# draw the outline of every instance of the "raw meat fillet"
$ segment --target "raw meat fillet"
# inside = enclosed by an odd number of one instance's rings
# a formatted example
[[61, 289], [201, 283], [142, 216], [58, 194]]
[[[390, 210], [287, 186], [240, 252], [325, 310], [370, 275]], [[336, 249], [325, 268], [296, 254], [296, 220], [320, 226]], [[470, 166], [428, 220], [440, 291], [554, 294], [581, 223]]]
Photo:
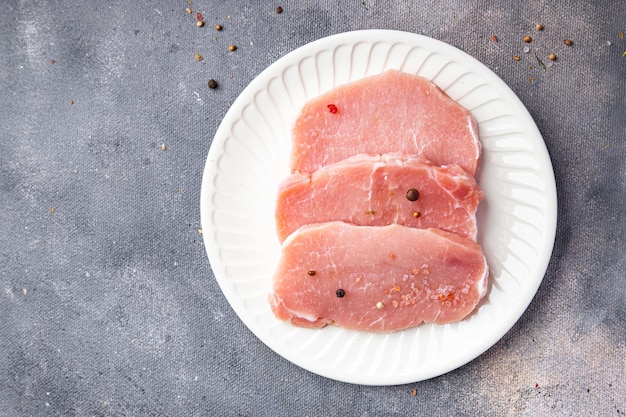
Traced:
[[274, 277], [273, 292], [269, 297], [273, 312], [279, 318], [298, 326], [316, 328], [332, 324], [350, 329], [377, 332], [388, 332], [416, 326], [423, 322], [448, 323], [459, 321], [471, 313], [486, 292], [488, 268], [480, 246], [471, 240], [454, 234], [436, 229], [418, 229], [398, 225], [378, 226], [357, 226], [342, 222], [331, 222], [321, 224], [302, 226], [284, 242], [280, 262]]
[[[291, 172], [313, 172], [322, 167], [360, 153], [377, 154], [396, 152], [421, 155], [439, 165], [458, 164], [474, 177], [476, 173], [481, 148], [477, 132], [477, 125], [470, 113], [431, 82], [421, 77], [396, 71], [388, 71], [380, 75], [372, 76], [338, 87], [306, 103], [296, 121], [293, 131], [293, 144], [291, 156]], [[331, 104], [337, 107], [335, 112], [328, 111]]]
[[[484, 196], [473, 178], [457, 165], [440, 167], [421, 157], [393, 153], [380, 156], [374, 155], [358, 155], [324, 167], [311, 174], [294, 173], [280, 184], [275, 216], [278, 236], [281, 242], [291, 233], [305, 224], [320, 223], [338, 220], [359, 225], [380, 226], [394, 223], [417, 228], [439, 228], [476, 240], [476, 208]], [[416, 189], [420, 196], [414, 201], [408, 200], [407, 191]]]

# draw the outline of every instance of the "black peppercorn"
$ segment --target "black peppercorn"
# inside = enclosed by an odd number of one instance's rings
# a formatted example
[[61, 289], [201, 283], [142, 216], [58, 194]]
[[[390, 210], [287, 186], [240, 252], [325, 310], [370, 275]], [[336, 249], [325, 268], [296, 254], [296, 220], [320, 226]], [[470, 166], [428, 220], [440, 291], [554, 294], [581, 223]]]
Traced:
[[336, 292], [336, 296], [339, 298], [343, 298], [345, 295], [345, 291], [342, 289], [337, 289]]
[[409, 189], [406, 194], [406, 198], [410, 201], [414, 201], [418, 200], [419, 196], [419, 192], [416, 189], [412, 188], [413, 189]]
[[213, 89], [217, 88], [218, 84], [217, 83], [214, 79], [210, 79], [208, 82], [208, 87], [211, 89]]
[[314, 270], [310, 270], [306, 273], [310, 276], [314, 276], [316, 273], [316, 271]]

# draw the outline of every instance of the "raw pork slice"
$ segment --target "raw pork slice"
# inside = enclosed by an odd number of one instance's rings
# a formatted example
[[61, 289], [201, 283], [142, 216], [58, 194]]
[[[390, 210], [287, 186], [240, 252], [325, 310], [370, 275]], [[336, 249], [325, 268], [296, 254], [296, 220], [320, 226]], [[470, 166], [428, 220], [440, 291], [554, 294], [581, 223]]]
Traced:
[[389, 71], [379, 75], [372, 76], [338, 87], [306, 103], [294, 126], [291, 159], [291, 172], [313, 172], [322, 167], [360, 153], [377, 154], [396, 152], [422, 155], [439, 165], [458, 164], [472, 175], [476, 174], [481, 149], [475, 120], [468, 111], [449, 97], [433, 83], [421, 77], [396, 71]]
[[[338, 220], [359, 225], [380, 226], [394, 223], [417, 228], [439, 228], [476, 240], [476, 209], [484, 195], [478, 187], [474, 178], [457, 165], [440, 167], [421, 157], [393, 153], [380, 156], [360, 155], [323, 167], [312, 174], [295, 173], [282, 182], [279, 189], [276, 211], [277, 234], [281, 242], [290, 234], [301, 226], [313, 223], [320, 223]], [[416, 190], [419, 196], [415, 201], [411, 201], [408, 194], [409, 190]]]
[[273, 292], [269, 297], [273, 312], [279, 318], [298, 326], [316, 328], [332, 324], [350, 329], [377, 332], [389, 332], [416, 326], [423, 322], [448, 323], [459, 321], [472, 312], [486, 292], [488, 269], [481, 247], [471, 240], [455, 234], [435, 229], [418, 229], [398, 225], [378, 226], [355, 226], [341, 221], [304, 226], [289, 236], [283, 245], [281, 258], [274, 277]]

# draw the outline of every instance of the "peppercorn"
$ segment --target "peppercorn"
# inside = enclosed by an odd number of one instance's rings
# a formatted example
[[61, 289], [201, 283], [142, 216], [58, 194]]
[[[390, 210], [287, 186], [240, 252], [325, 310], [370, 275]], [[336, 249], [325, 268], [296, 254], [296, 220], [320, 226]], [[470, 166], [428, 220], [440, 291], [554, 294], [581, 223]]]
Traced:
[[524, 35], [523, 41], [527, 43], [529, 43], [533, 40], [532, 39], [530, 36], [526, 35], [525, 37]]
[[418, 190], [412, 188], [408, 190], [406, 194], [406, 198], [410, 201], [414, 201], [418, 200], [419, 196], [419, 194]]
[[567, 40], [564, 40], [564, 44], [568, 46], [571, 46], [573, 42], [569, 39], [565, 39]]
[[310, 270], [306, 273], [310, 276], [312, 276], [316, 275], [316, 271], [314, 270]]
[[416, 218], [420, 217], [420, 215], [421, 215], [419, 211], [415, 211], [414, 213], [413, 211], [413, 217]]
[[515, 55], [514, 57], [513, 55], [513, 59], [516, 61], [520, 61], [521, 58], [519, 56]]
[[384, 308], [384, 304], [380, 301], [378, 303], [377, 301], [376, 307], [378, 310], [379, 308], [379, 310]]
[[200, 27], [204, 26], [204, 21], [198, 21], [197, 24], [198, 27]]
[[234, 45], [230, 45], [229, 47], [229, 51], [235, 51], [237, 47], [233, 44]]
[[345, 292], [342, 288], [336, 290], [336, 296], [339, 298], [343, 298], [345, 296]]
[[283, 8], [280, 6], [279, 5], [276, 9], [276, 13], [279, 14], [281, 14], [283, 12]]
[[208, 82], [208, 86], [210, 89], [214, 89], [218, 87], [218, 83], [214, 79], [210, 79]]
[[549, 57], [549, 59], [553, 61], [557, 59], [555, 58], [557, 58], [555, 54], [550, 54]]
[[541, 31], [544, 29], [543, 25], [541, 24], [536, 24], [535, 26], [536, 30]]
[[218, 23], [215, 27], [215, 28], [217, 31], [221, 31], [222, 30], [222, 26], [219, 24]]

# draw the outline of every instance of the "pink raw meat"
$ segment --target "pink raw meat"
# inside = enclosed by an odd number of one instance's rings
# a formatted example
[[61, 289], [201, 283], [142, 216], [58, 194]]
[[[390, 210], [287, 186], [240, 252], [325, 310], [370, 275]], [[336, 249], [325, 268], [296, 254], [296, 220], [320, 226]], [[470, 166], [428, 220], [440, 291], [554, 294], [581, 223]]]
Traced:
[[[383, 74], [372, 76], [338, 87], [306, 103], [294, 126], [291, 159], [292, 172], [313, 172], [322, 167], [360, 153], [377, 154], [396, 152], [421, 155], [439, 165], [458, 164], [472, 175], [476, 174], [481, 148], [477, 132], [477, 124], [469, 112], [449, 97], [433, 83], [421, 77], [397, 71], [388, 71]], [[331, 104], [336, 107], [329, 110]]]
[[[359, 225], [380, 226], [394, 223], [417, 228], [440, 228], [475, 240], [477, 232], [476, 223], [476, 209], [484, 195], [478, 187], [474, 178], [457, 165], [440, 167], [421, 157], [392, 153], [383, 155], [358, 155], [324, 167], [311, 174], [294, 173], [282, 182], [279, 188], [275, 217], [278, 237], [281, 242], [291, 233], [305, 224], [320, 223], [338, 220]], [[411, 188], [420, 192], [417, 201], [410, 201], [406, 194]]]
[[488, 269], [481, 247], [470, 239], [436, 229], [418, 229], [398, 225], [378, 226], [357, 226], [341, 222], [332, 222], [304, 226], [289, 236], [283, 245], [281, 259], [274, 277], [273, 292], [269, 297], [273, 312], [278, 318], [302, 327], [318, 328], [333, 324], [349, 329], [377, 332], [389, 332], [416, 326], [423, 322], [443, 324], [460, 321], [473, 311], [486, 292]]

